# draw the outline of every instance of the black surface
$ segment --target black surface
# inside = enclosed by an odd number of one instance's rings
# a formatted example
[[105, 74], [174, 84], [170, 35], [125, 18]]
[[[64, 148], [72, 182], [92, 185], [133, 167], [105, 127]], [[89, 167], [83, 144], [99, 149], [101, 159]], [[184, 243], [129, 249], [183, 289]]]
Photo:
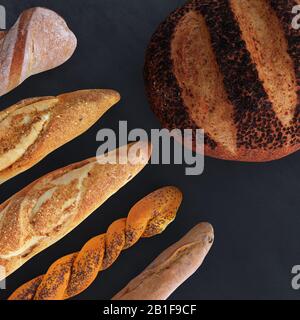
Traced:
[[[85, 222], [60, 242], [30, 261], [7, 280], [7, 291], [0, 291], [0, 298], [5, 298], [23, 283], [45, 272], [52, 262], [64, 255], [79, 250], [84, 243], [93, 236], [104, 232], [110, 223], [116, 219], [126, 216], [131, 205], [148, 193], [164, 185], [176, 185], [184, 191], [184, 201], [177, 219], [162, 236], [139, 242], [135, 247], [125, 252], [111, 269], [101, 274], [90, 288], [76, 299], [109, 299], [142, 270], [164, 249], [177, 240], [198, 222], [209, 221], [214, 225], [216, 236], [215, 244], [203, 267], [173, 295], [172, 299], [299, 299], [300, 293], [291, 288], [291, 268], [300, 262], [299, 226], [300, 220], [299, 180], [300, 176], [300, 152], [280, 161], [264, 164], [249, 164], [228, 162], [207, 158], [204, 175], [197, 177], [184, 176], [184, 166], [149, 166], [133, 181], [112, 198]], [[144, 91], [142, 73], [145, 48], [158, 23], [164, 19], [170, 11], [183, 4], [184, 0], [51, 0], [37, 0], [25, 1], [8, 0], [0, 2], [7, 10], [8, 26], [12, 25], [23, 10], [33, 6], [44, 6], [54, 10], [63, 16], [78, 38], [78, 48], [74, 56], [60, 68], [32, 77], [11, 93], [1, 98], [1, 110], [21, 99], [34, 96], [53, 95], [84, 88], [114, 88], [122, 94], [122, 101], [88, 132], [51, 155], [29, 171], [1, 186], [0, 200], [3, 201], [26, 185], [49, 171], [94, 155], [98, 146], [95, 137], [98, 130], [103, 127], [118, 129], [118, 120], [129, 120], [129, 128], [160, 128], [159, 124], [149, 108]]]

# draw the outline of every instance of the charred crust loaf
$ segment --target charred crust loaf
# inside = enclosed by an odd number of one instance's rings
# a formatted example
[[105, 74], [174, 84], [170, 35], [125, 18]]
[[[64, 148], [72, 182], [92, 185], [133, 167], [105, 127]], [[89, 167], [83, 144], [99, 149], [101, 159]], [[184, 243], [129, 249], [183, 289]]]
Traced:
[[293, 0], [269, 0], [270, 5], [275, 12], [279, 19], [281, 23], [285, 33], [288, 44], [288, 52], [292, 59], [294, 64], [296, 78], [298, 87], [297, 94], [298, 101], [297, 102], [297, 106], [295, 111], [294, 122], [291, 128], [290, 134], [292, 135], [291, 145], [299, 145], [300, 141], [300, 31], [292, 28], [291, 23], [294, 16], [291, 9], [295, 6], [300, 4]]
[[[282, 76], [280, 69], [272, 70], [271, 75], [265, 79], [260, 71], [263, 67], [258, 64], [254, 57], [256, 48], [247, 42], [244, 32], [251, 30], [243, 28], [242, 23], [231, 0], [193, 0], [175, 11], [161, 24], [153, 36], [147, 49], [144, 76], [146, 89], [150, 103], [154, 112], [161, 122], [163, 126], [169, 129], [194, 129], [203, 128], [205, 132], [205, 155], [228, 160], [258, 162], [276, 160], [297, 151], [300, 147], [300, 33], [292, 28], [291, 23], [293, 18], [292, 9], [298, 3], [293, 0], [263, 0], [259, 4], [270, 10], [275, 17], [270, 28], [274, 27], [279, 28], [283, 35], [283, 39], [286, 43], [287, 53], [283, 46], [279, 51], [287, 55], [282, 60], [294, 66], [283, 72], [289, 75], [293, 86], [289, 87], [289, 91], [282, 89], [282, 93], [295, 97], [295, 102], [292, 108], [284, 106], [278, 109], [285, 115], [280, 114], [275, 105], [277, 101], [268, 89], [267, 85], [277, 87], [279, 80], [274, 75]], [[193, 63], [196, 70], [200, 60], [202, 66], [204, 57], [200, 53], [191, 34], [191, 20], [203, 19], [208, 32], [210, 44], [218, 71], [221, 75], [223, 88], [226, 95], [226, 102], [230, 107], [231, 111], [225, 110], [222, 116], [218, 115], [217, 121], [208, 114], [213, 110], [224, 107], [219, 104], [203, 106], [207, 99], [193, 94], [194, 87], [209, 87], [200, 77], [193, 77], [194, 82], [191, 86], [191, 72], [187, 72], [186, 65]], [[183, 64], [181, 80], [176, 72], [178, 61]], [[179, 60], [175, 61], [174, 50], [182, 50], [177, 55]], [[177, 35], [181, 32], [185, 32], [189, 40]], [[292, 120], [287, 123], [281, 118], [290, 116]], [[214, 133], [219, 130], [225, 143]], [[245, 0], [245, 3], [251, 5], [258, 1]], [[259, 27], [245, 21], [258, 32]], [[258, 20], [255, 16], [255, 10], [251, 13], [254, 22]], [[183, 56], [187, 52], [193, 52], [189, 58]], [[209, 93], [213, 96], [214, 91], [210, 89]], [[190, 51], [181, 49], [189, 47]], [[177, 40], [179, 45], [173, 46]], [[195, 99], [191, 107], [191, 99]], [[199, 33], [204, 31], [199, 27]], [[223, 116], [226, 111], [227, 118]], [[221, 123], [226, 122], [226, 126]]]
[[224, 77], [224, 85], [229, 98], [234, 108], [234, 122], [237, 128], [237, 147], [243, 146], [249, 149], [263, 148], [266, 149], [278, 146], [282, 146], [286, 137], [277, 140], [277, 136], [282, 132], [282, 127], [273, 110], [271, 104], [259, 78], [256, 67], [251, 60], [251, 56], [246, 47], [246, 43], [243, 41], [240, 29], [227, 0], [214, 0], [208, 5], [203, 1], [197, 2], [196, 9], [199, 13], [203, 15], [209, 28], [213, 46], [218, 64]]
[[[154, 35], [147, 51], [145, 68], [144, 72], [145, 76], [145, 83], [148, 94], [149, 100], [157, 117], [159, 118], [164, 126], [171, 130], [175, 129], [179, 129], [183, 130], [187, 128], [195, 130], [199, 128], [197, 126], [190, 118], [187, 110], [181, 97], [181, 90], [172, 69], [171, 48], [172, 38], [175, 32], [178, 23], [191, 8], [187, 6], [182, 9], [177, 10], [163, 23], [159, 27], [157, 31]], [[216, 146], [215, 142], [206, 132], [205, 137], [205, 143], [209, 145], [213, 150]]]

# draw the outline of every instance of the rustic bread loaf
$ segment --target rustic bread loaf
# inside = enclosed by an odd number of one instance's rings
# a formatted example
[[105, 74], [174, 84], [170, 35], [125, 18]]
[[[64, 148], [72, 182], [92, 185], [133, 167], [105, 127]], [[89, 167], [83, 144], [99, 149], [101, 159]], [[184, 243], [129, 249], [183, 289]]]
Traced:
[[167, 300], [175, 290], [191, 276], [193, 275], [202, 264], [212, 246], [214, 239], [214, 231], [211, 225], [207, 223], [202, 223], [196, 226], [179, 241], [167, 249], [147, 268], [114, 297], [113, 300]]
[[0, 113], [0, 184], [32, 167], [50, 153], [83, 133], [93, 125], [110, 108], [119, 101], [120, 97], [118, 93], [112, 90], [83, 90], [75, 92], [64, 94], [57, 97], [44, 97], [28, 99], [24, 100]]
[[32, 75], [40, 73], [54, 68], [66, 62], [73, 54], [77, 45], [77, 40], [75, 36], [61, 17], [53, 11], [43, 8], [38, 7], [24, 11], [15, 24], [9, 31], [0, 33], [0, 96], [4, 95], [18, 86], [26, 79]]
[[193, 0], [170, 15], [159, 27], [152, 39], [146, 55], [145, 74], [146, 87], [151, 105], [164, 126], [170, 129], [193, 129], [202, 128], [205, 132], [205, 151], [206, 155], [223, 159], [232, 160], [257, 162], [274, 160], [290, 154], [298, 150], [300, 146], [300, 50], [299, 31], [293, 29], [291, 23], [293, 18], [292, 9], [294, 5], [300, 4], [300, 0]]
[[[89, 159], [52, 172], [39, 179], [12, 197], [0, 206], [0, 266], [5, 268], [6, 276], [8, 276], [37, 254], [62, 238], [76, 227], [109, 198], [138, 174], [142, 170], [149, 160], [151, 149], [147, 142], [133, 145], [139, 152], [139, 161], [133, 164], [136, 157], [127, 146], [120, 148], [117, 153], [113, 151], [98, 158]], [[108, 164], [116, 162], [116, 164]]]
[[10, 300], [62, 300], [71, 298], [79, 294], [88, 288], [93, 282], [101, 271], [108, 269], [117, 259], [123, 250], [130, 248], [141, 238], [148, 238], [162, 233], [175, 218], [182, 199], [182, 194], [176, 187], [165, 187], [154, 192], [142, 199], [131, 209], [127, 218], [120, 219], [114, 222], [108, 229], [106, 233], [93, 238], [83, 246], [80, 252], [74, 253], [64, 257], [58, 260], [48, 269], [47, 274], [40, 276], [30, 281], [19, 288], [11, 295]]

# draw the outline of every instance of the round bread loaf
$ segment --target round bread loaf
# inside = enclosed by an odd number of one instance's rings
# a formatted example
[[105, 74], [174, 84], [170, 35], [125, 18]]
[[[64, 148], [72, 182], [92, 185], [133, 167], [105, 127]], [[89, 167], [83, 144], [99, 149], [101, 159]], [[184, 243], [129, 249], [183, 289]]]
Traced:
[[193, 0], [170, 15], [159, 27], [152, 39], [147, 51], [145, 69], [145, 82], [149, 99], [154, 111], [164, 126], [169, 129], [193, 129], [202, 128], [205, 132], [205, 155], [230, 160], [257, 162], [269, 161], [281, 158], [300, 149], [300, 30], [292, 29], [292, 21], [295, 16], [291, 11], [294, 6], [300, 4], [300, 0]]

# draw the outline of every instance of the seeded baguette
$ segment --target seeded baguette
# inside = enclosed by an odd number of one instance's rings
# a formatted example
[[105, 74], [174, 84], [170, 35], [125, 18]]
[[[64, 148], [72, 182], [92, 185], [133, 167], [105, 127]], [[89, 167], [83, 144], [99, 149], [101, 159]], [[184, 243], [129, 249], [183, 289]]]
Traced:
[[64, 20], [57, 14], [49, 9], [37, 7], [26, 10], [22, 13], [16, 23], [9, 31], [0, 33], [0, 96], [4, 95], [18, 86], [26, 79], [31, 76], [57, 67], [67, 61], [73, 54], [77, 45], [77, 39]]
[[[113, 151], [98, 158], [92, 158], [55, 171], [39, 179], [12, 197], [0, 206], [0, 266], [5, 268], [6, 276], [8, 276], [37, 254], [62, 238], [76, 227], [109, 198], [138, 174], [148, 162], [151, 153], [151, 149], [147, 142], [132, 145], [127, 151], [127, 146], [120, 148], [117, 152]], [[131, 151], [133, 147], [139, 150], [139, 161], [133, 164], [135, 159]], [[116, 158], [120, 164], [102, 164], [104, 159], [106, 163], [113, 163]]]
[[115, 104], [119, 101], [120, 95], [116, 92], [112, 90], [102, 90], [85, 90], [64, 94], [57, 97], [48, 97], [32, 98], [24, 100], [0, 113], [0, 184], [21, 173], [32, 167], [52, 152], [83, 133], [99, 120], [102, 115]]
[[163, 252], [148, 268], [132, 281], [111, 300], [167, 300], [173, 292], [193, 274], [195, 273], [202, 264], [212, 245], [214, 240], [214, 232], [212, 226], [207, 223], [202, 223], [195, 227], [178, 242], [173, 245]]

